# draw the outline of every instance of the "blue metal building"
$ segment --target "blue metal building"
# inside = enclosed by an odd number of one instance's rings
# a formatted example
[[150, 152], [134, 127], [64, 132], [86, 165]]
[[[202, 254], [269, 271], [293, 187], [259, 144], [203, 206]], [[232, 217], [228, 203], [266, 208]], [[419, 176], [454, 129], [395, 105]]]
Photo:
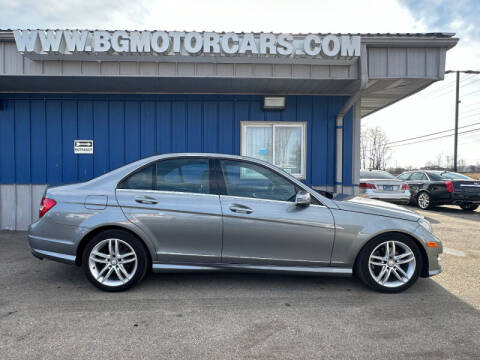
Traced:
[[[458, 41], [449, 34], [361, 35], [361, 52], [355, 56], [318, 57], [296, 56], [281, 58], [249, 54], [226, 57], [218, 54], [203, 54], [195, 56], [183, 52], [154, 56], [130, 53], [126, 56], [113, 51], [96, 54], [69, 53], [23, 48], [11, 31], [2, 31], [0, 39], [0, 229], [25, 229], [37, 216], [39, 200], [46, 186], [85, 181], [135, 160], [158, 153], [181, 152], [216, 152], [230, 154], [244, 154], [245, 136], [242, 127], [267, 125], [276, 126], [301, 124], [302, 181], [318, 189], [355, 194], [358, 189], [360, 119], [443, 78], [446, 51]], [[75, 154], [73, 143], [79, 139], [93, 140], [93, 154]], [[265, 95], [279, 96], [285, 99], [284, 107], [273, 110], [264, 108]], [[293, 41], [303, 41], [302, 35], [295, 35]], [[261, 149], [259, 154], [264, 156], [267, 150]]]

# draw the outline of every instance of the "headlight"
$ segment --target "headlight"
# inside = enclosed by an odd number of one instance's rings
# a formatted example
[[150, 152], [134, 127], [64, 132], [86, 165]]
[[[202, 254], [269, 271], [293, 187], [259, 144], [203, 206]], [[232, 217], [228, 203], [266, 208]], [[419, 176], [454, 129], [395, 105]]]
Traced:
[[433, 230], [431, 225], [429, 221], [425, 220], [424, 218], [420, 218], [418, 221], [421, 226], [427, 231], [431, 233], [433, 233]]

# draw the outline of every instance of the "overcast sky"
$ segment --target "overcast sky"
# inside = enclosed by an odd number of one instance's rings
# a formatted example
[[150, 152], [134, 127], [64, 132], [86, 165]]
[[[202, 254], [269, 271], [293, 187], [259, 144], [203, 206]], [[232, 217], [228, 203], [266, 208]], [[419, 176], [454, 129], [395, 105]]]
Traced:
[[[460, 39], [459, 45], [447, 53], [447, 69], [469, 69], [480, 70], [480, 0], [406, 0], [334, 1], [270, 0], [233, 0], [177, 0], [173, 1], [123, 0], [112, 1], [45, 0], [41, 1], [9, 0], [0, 0], [0, 28], [34, 28], [139, 29], [217, 31], [247, 31], [319, 33], [332, 32], [338, 33], [357, 32], [455, 32]], [[445, 80], [437, 83], [415, 95], [363, 119], [362, 123], [367, 126], [381, 126], [391, 141], [395, 141], [454, 128], [454, 75], [446, 75]], [[453, 154], [453, 136], [445, 139], [392, 148], [391, 165], [406, 166], [420, 166], [442, 154], [444, 159]], [[480, 122], [480, 76], [462, 75], [460, 126]], [[459, 158], [464, 159], [469, 163], [480, 163], [480, 131], [459, 136]], [[460, 131], [480, 128], [480, 125], [465, 128]]]

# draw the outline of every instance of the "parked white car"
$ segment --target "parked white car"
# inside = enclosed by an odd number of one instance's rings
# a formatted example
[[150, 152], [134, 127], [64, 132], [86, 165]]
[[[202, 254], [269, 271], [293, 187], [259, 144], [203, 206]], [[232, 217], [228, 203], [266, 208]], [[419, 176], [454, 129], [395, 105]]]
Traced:
[[402, 204], [409, 204], [411, 197], [410, 188], [408, 184], [398, 179], [386, 171], [376, 170], [361, 170], [360, 175], [360, 194], [365, 197]]

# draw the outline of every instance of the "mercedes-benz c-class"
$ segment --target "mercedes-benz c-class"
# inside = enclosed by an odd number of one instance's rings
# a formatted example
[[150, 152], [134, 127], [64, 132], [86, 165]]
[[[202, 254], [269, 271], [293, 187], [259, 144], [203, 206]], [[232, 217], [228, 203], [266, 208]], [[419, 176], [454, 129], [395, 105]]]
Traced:
[[246, 157], [217, 154], [165, 154], [142, 159], [83, 183], [47, 188], [41, 203], [38, 221], [32, 223], [27, 236], [34, 256], [77, 265], [83, 268], [87, 278], [98, 288], [109, 291], [124, 290], [139, 282], [149, 270], [156, 272], [191, 271], [242, 271], [283, 272], [307, 274], [354, 275], [370, 288], [384, 292], [398, 292], [410, 287], [419, 277], [427, 277], [440, 273], [439, 255], [442, 251], [441, 242], [433, 235], [430, 223], [420, 215], [398, 206], [380, 201], [345, 195], [331, 199], [317, 192], [286, 172], [266, 162]]

